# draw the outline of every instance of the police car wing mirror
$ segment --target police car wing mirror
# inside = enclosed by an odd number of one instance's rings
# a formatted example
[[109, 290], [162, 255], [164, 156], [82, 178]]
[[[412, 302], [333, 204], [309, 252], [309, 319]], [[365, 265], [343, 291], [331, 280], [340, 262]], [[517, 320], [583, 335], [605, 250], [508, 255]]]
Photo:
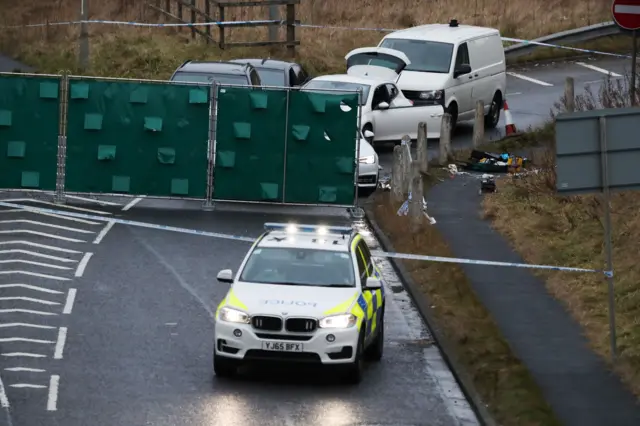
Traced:
[[382, 281], [374, 277], [368, 277], [366, 281], [366, 289], [380, 289], [382, 286]]
[[226, 269], [220, 271], [217, 276], [217, 280], [220, 282], [225, 283], [232, 283], [233, 281], [233, 274], [231, 269]]

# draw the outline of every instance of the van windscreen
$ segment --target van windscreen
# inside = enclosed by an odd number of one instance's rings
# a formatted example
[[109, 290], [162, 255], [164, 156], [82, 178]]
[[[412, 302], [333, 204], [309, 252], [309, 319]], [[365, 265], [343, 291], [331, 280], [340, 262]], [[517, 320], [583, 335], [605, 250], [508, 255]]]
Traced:
[[379, 47], [383, 47], [401, 51], [408, 57], [411, 62], [405, 69], [407, 71], [416, 71], [438, 73], [449, 73], [454, 46], [450, 43], [437, 42], [411, 39], [402, 39], [388, 38], [383, 40]]

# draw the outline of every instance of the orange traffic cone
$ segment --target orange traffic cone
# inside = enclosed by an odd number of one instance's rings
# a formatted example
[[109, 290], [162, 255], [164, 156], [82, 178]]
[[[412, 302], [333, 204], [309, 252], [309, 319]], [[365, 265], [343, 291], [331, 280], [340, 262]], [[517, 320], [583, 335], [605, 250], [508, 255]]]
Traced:
[[505, 116], [505, 133], [507, 136], [515, 134], [517, 131], [510, 111], [509, 110], [508, 105], [506, 99], [504, 102], [504, 108], [503, 108]]

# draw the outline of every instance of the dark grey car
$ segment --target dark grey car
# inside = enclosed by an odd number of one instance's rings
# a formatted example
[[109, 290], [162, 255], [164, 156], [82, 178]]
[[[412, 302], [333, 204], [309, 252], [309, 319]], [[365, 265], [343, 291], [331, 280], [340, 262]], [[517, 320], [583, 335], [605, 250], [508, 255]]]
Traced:
[[232, 60], [229, 62], [240, 64], [247, 64], [253, 66], [257, 71], [264, 86], [285, 87], [295, 87], [303, 85], [310, 78], [305, 69], [298, 63], [269, 59], [264, 59], [248, 58], [246, 59], [238, 59]]
[[222, 84], [249, 86], [260, 86], [263, 84], [257, 71], [252, 65], [218, 61], [185, 61], [173, 74], [170, 80], [178, 82], [209, 83], [216, 82]]

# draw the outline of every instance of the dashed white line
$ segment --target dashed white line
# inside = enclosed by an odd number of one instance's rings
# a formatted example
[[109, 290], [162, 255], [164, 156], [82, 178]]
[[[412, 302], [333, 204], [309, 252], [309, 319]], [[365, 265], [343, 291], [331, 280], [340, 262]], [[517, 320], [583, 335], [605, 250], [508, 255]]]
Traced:
[[41, 244], [23, 240], [16, 240], [10, 241], [0, 242], [0, 245], [23, 245], [51, 250], [52, 251], [56, 251], [68, 253], [78, 254], [83, 253], [80, 251], [63, 248]]
[[52, 316], [59, 315], [56, 313], [40, 311], [25, 309], [0, 309], [0, 314], [3, 313], [25, 313], [37, 315], [48, 316]]
[[139, 197], [134, 199], [122, 208], [122, 211], [127, 211], [129, 210], [141, 201], [142, 201], [144, 197]]
[[47, 406], [47, 411], [56, 411], [57, 409], [58, 392], [60, 376], [56, 375], [52, 375], [50, 379]]
[[613, 77], [622, 77], [622, 75], [593, 65], [582, 62], [576, 62], [577, 65], [596, 71]]
[[93, 242], [93, 244], [99, 244], [104, 238], [111, 228], [114, 226], [115, 222], [113, 221], [109, 221], [105, 226], [99, 233], [96, 238]]
[[38, 358], [44, 358], [47, 356], [41, 354], [22, 352], [13, 352], [9, 353], [2, 353], [2, 356], [9, 357], [19, 357]]
[[46, 329], [53, 329], [57, 327], [52, 326], [24, 323], [2, 323], [4, 324], [0, 324], [0, 328], [21, 327], [33, 328]]
[[0, 297], [0, 301], [7, 301], [16, 300], [37, 303], [47, 305], [58, 305], [61, 303], [57, 302], [39, 299], [28, 297], [19, 296], [15, 296], [13, 297]]
[[68, 292], [65, 304], [63, 310], [63, 314], [71, 314], [73, 307], [77, 291], [75, 288], [71, 288]]
[[101, 200], [90, 198], [72, 195], [65, 195], [66, 198], [76, 199], [78, 200], [92, 202], [96, 203], [103, 206], [111, 205], [112, 206], [119, 206], [120, 204], [118, 203]]
[[12, 367], [8, 368], [4, 368], [5, 371], [18, 372], [46, 372], [46, 370], [42, 369], [23, 367]]
[[82, 277], [89, 261], [93, 255], [93, 253], [89, 252], [87, 252], [83, 257], [80, 262], [77, 268], [75, 273], [75, 277]]
[[513, 93], [509, 93], [505, 96], [508, 97], [513, 96], [522, 95], [522, 92], [515, 92]]
[[23, 219], [17, 219], [15, 220], [6, 220], [0, 221], [0, 224], [12, 224], [19, 223], [35, 225], [59, 229], [68, 231], [89, 234], [96, 232], [92, 231], [81, 229], [52, 224], [48, 223], [29, 220]]
[[73, 268], [59, 265], [54, 265], [46, 263], [40, 262], [23, 260], [15, 259], [11, 259], [9, 260], [0, 260], [0, 264], [10, 264], [14, 263], [31, 265], [38, 266], [55, 269], [64, 270], [69, 270]]
[[[17, 199], [6, 199], [2, 201], [9, 203], [28, 202], [39, 204], [43, 204], [60, 208], [60, 206], [56, 203], [39, 200], [26, 198], [21, 198]], [[88, 212], [103, 215], [109, 215], [113, 214], [109, 212], [103, 212], [103, 211], [84, 208], [77, 207], [73, 206], [64, 206], [65, 209]], [[28, 207], [27, 205], [23, 207]]]
[[[27, 211], [29, 213], [38, 214], [63, 220], [67, 220], [92, 225], [97, 225], [101, 223], [89, 220], [60, 215], [52, 213], [39, 211]], [[0, 213], [15, 213], [20, 212], [24, 213], [25, 211], [24, 209], [9, 209], [5, 210], [0, 210]]]
[[7, 275], [15, 274], [18, 275], [25, 275], [60, 281], [69, 281], [72, 279], [68, 278], [62, 277], [44, 274], [30, 272], [28, 271], [15, 270], [12, 270], [8, 271], [0, 271], [0, 274]]
[[42, 389], [47, 388], [47, 386], [43, 385], [32, 384], [22, 383], [16, 383], [18, 384], [13, 384], [9, 385], [10, 387], [17, 388], [23, 388]]
[[48, 344], [52, 344], [56, 342], [52, 341], [39, 339], [24, 338], [18, 337], [11, 337], [9, 338], [0, 338], [0, 342], [8, 343], [13, 342], [20, 342], [35, 343]]
[[78, 243], [85, 242], [84, 240], [77, 239], [66, 237], [61, 236], [53, 234], [49, 234], [41, 232], [21, 229], [16, 230], [0, 231], [0, 234], [23, 234], [36, 235], [44, 237], [49, 238]]
[[549, 87], [554, 85], [540, 80], [539, 80], [513, 72], [507, 72], [507, 74], [517, 78], [537, 84]]
[[10, 250], [0, 250], [0, 254], [22, 254], [46, 259], [53, 260], [64, 263], [77, 263], [77, 260], [44, 254], [27, 250], [12, 249]]
[[63, 357], [63, 353], [67, 335], [67, 328], [65, 327], [60, 327], [55, 347], [54, 355], [54, 359], [62, 359]]
[[22, 288], [35, 291], [52, 294], [63, 294], [63, 292], [61, 291], [53, 290], [46, 288], [27, 284], [17, 283], [13, 283], [9, 284], [4, 284], [0, 285], [0, 288]]

